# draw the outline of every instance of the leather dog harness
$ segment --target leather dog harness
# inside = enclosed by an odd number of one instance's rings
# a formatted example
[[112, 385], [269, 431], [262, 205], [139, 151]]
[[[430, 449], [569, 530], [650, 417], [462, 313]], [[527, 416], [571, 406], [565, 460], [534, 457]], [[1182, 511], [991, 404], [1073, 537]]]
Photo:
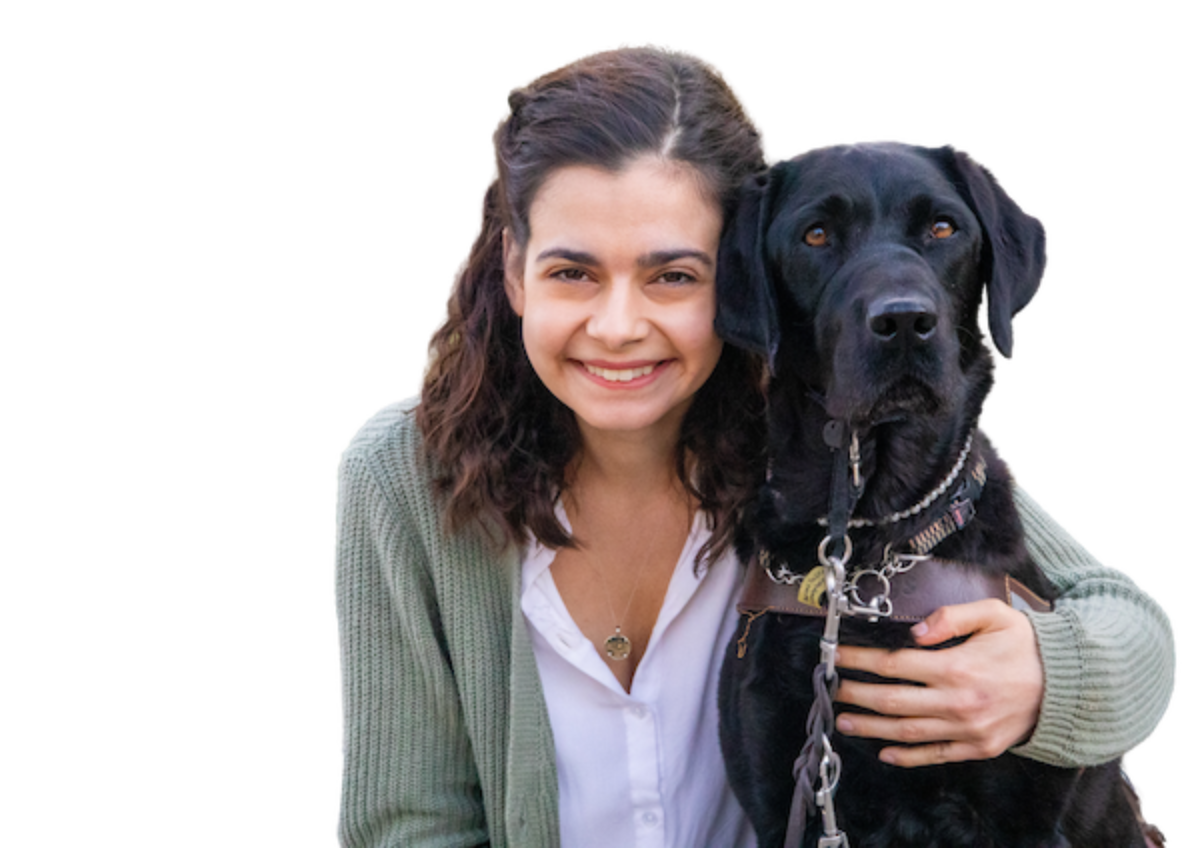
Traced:
[[806, 723], [807, 738], [793, 768], [796, 781], [785, 840], [785, 848], [797, 848], [802, 843], [809, 813], [819, 809], [825, 832], [818, 840], [818, 848], [847, 848], [849, 841], [837, 825], [833, 799], [840, 778], [841, 762], [829, 739], [833, 721], [833, 702], [838, 684], [835, 661], [841, 615], [876, 621], [880, 618], [909, 623], [920, 621], [940, 607], [995, 597], [1020, 610], [1047, 612], [1054, 607], [1009, 574], [986, 574], [963, 564], [931, 556], [929, 552], [951, 534], [963, 528], [974, 516], [974, 506], [986, 481], [986, 461], [981, 451], [940, 516], [907, 541], [903, 554], [886, 549], [880, 564], [846, 573], [852, 552], [849, 528], [896, 523], [924, 511], [943, 496], [963, 472], [973, 448], [969, 436], [952, 471], [932, 493], [910, 509], [873, 521], [851, 517], [864, 485], [859, 472], [858, 436], [844, 422], [832, 421], [826, 426], [825, 441], [836, 454], [828, 519], [822, 521], [830, 530], [816, 552], [820, 565], [797, 573], [764, 549], [758, 552], [758, 567], [751, 567], [737, 608], [749, 618], [737, 645], [737, 657], [743, 658], [752, 621], [767, 612], [823, 618], [826, 626], [821, 641], [821, 660], [813, 671], [814, 702]]
[[[887, 618], [892, 621], [915, 623], [924, 619], [940, 607], [991, 598], [998, 599], [1021, 611], [1050, 612], [1053, 606], [1011, 575], [981, 573], [976, 568], [949, 560], [930, 557], [919, 561], [913, 569], [896, 574], [890, 581], [892, 610]], [[811, 569], [798, 586], [775, 581], [765, 568], [753, 568], [748, 575], [738, 605], [739, 612], [745, 614], [768, 612], [825, 618], [828, 612], [822, 568]]]
[[[942, 607], [994, 598], [1022, 612], [1052, 612], [1053, 605], [1009, 574], [985, 574], [970, 566], [950, 560], [929, 557], [919, 561], [919, 567], [897, 574], [890, 579], [890, 607], [887, 618], [892, 621], [915, 624]], [[764, 568], [752, 568], [746, 577], [737, 607], [739, 614], [750, 616], [736, 646], [738, 659], [745, 656], [750, 625], [763, 613], [774, 613], [824, 619], [828, 616], [823, 568], [815, 567], [797, 585], [778, 581]]]

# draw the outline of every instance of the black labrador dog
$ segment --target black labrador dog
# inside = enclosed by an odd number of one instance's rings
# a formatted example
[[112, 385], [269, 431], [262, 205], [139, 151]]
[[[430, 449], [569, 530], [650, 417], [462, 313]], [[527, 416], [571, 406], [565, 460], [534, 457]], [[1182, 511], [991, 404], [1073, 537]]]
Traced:
[[[795, 783], [792, 766], [806, 739], [805, 722], [813, 701], [826, 585], [818, 554], [836, 507], [830, 496], [839, 474], [854, 473], [844, 487], [855, 505], [844, 547], [837, 544], [850, 578], [865, 573], [848, 597], [860, 614], [842, 617], [840, 642], [891, 647], [909, 644], [908, 626], [938, 606], [991, 595], [1044, 610], [1054, 591], [1026, 552], [1007, 471], [976, 426], [994, 369], [977, 319], [985, 290], [992, 343], [1004, 356], [1012, 355], [1012, 318], [1037, 292], [1045, 263], [1043, 228], [1008, 197], [990, 173], [959, 151], [876, 143], [817, 150], [777, 165], [745, 186], [719, 247], [717, 331], [728, 341], [760, 352], [768, 358], [768, 474], [741, 549], [751, 568], [739, 629], [725, 659], [720, 683], [721, 741], [732, 785], [765, 847], [783, 845]], [[882, 742], [832, 735], [833, 750], [841, 757], [840, 783], [834, 796], [837, 824], [855, 848], [1016, 848], [1020, 846], [1144, 846], [1141, 829], [1126, 796], [1119, 761], [1088, 769], [1057, 768], [1007, 753], [993, 760], [911, 769], [892, 768], [877, 759]], [[825, 832], [820, 816], [809, 818], [803, 845], [814, 846]], [[853, 468], [840, 469], [848, 439], [853, 442]]]

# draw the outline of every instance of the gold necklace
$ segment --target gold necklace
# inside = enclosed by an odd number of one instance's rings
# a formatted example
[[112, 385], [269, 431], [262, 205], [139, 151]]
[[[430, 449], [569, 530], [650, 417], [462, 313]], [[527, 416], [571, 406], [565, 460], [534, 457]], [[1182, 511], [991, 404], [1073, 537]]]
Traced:
[[599, 575], [611, 616], [615, 622], [613, 634], [605, 639], [604, 646], [606, 654], [615, 661], [625, 661], [630, 655], [633, 648], [631, 640], [621, 632], [620, 621], [627, 617], [641, 580], [646, 570], [646, 566], [642, 565], [621, 618], [617, 619], [611, 601], [611, 597], [607, 580], [603, 572], [593, 567], [593, 571]]
[[608, 657], [615, 661], [624, 661], [630, 656], [633, 650], [633, 643], [621, 630], [620, 622], [626, 619], [648, 565], [644, 562], [638, 574], [621, 617], [618, 619], [613, 608], [607, 579], [604, 573], [589, 561], [587, 566], [599, 577], [604, 593], [607, 606], [615, 623], [613, 633], [604, 640], [604, 650]]

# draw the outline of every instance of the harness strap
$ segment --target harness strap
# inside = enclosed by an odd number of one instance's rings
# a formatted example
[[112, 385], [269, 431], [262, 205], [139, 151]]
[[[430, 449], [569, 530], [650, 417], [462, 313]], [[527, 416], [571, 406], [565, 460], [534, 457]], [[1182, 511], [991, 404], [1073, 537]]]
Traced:
[[[982, 573], [976, 567], [949, 560], [932, 557], [916, 564], [912, 570], [894, 576], [891, 580], [892, 615], [888, 619], [908, 623], [921, 621], [940, 607], [990, 598], [999, 599], [1018, 610], [1036, 612], [1052, 612], [1053, 606], [1011, 575]], [[751, 614], [769, 612], [824, 618], [828, 610], [818, 594], [810, 591], [812, 581], [807, 580], [795, 586], [773, 581], [763, 567], [751, 567], [737, 607], [740, 613]], [[822, 575], [823, 569], [817, 566], [807, 576]]]
[[980, 498], [987, 479], [987, 469], [986, 458], [981, 452], [953, 496], [944, 513], [910, 540], [909, 547], [916, 554], [926, 554], [951, 535], [962, 529], [975, 517], [975, 502]]

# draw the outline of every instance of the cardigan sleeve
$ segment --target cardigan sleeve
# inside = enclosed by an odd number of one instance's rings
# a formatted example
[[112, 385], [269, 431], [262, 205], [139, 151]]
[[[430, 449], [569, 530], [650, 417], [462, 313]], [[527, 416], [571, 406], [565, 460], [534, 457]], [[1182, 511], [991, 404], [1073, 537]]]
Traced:
[[489, 839], [482, 792], [429, 573], [429, 559], [419, 534], [366, 452], [350, 450], [343, 458], [340, 476], [337, 557], [337, 604], [341, 645], [345, 733], [343, 786], [339, 830], [344, 848], [399, 846], [440, 847], [485, 845]]
[[1044, 668], [1045, 689], [1038, 723], [1031, 738], [1013, 752], [1036, 760], [1067, 767], [1094, 765], [1117, 758], [1147, 738], [1165, 712], [1173, 686], [1174, 648], [1171, 627], [1162, 609], [1121, 573], [1098, 563], [1018, 487], [1015, 494], [1030, 554], [1061, 593], [1053, 613], [1028, 613], [1035, 631]]

